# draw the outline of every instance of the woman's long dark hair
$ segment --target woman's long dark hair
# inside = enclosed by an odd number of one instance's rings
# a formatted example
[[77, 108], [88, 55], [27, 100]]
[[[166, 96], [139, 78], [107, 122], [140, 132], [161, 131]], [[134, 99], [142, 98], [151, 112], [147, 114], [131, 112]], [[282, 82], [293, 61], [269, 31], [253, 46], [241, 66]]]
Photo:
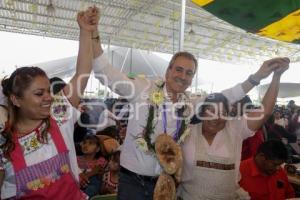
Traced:
[[[13, 104], [10, 98], [12, 94], [17, 97], [22, 97], [25, 90], [29, 88], [32, 82], [35, 77], [42, 76], [47, 77], [46, 73], [41, 69], [37, 67], [22, 67], [17, 69], [13, 72], [9, 78], [4, 78], [1, 83], [3, 90], [3, 94], [7, 97], [8, 101], [8, 113], [9, 119], [5, 130], [0, 134], [5, 138], [5, 142], [0, 147], [3, 151], [4, 155], [7, 159], [11, 159], [9, 154], [14, 150], [15, 146], [13, 139], [13, 132], [16, 131], [16, 123], [18, 120], [18, 116], [19, 108]], [[50, 118], [47, 118], [43, 120], [45, 125], [41, 131], [41, 137], [39, 138], [39, 142], [44, 143], [48, 143], [48, 138], [47, 136], [50, 125]]]

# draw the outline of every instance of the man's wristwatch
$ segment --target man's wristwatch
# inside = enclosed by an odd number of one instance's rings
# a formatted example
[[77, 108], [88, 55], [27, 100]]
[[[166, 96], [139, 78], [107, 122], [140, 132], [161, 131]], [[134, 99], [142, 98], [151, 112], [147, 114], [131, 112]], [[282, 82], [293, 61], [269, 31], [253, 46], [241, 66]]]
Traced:
[[93, 37], [92, 35], [92, 39], [95, 40], [99, 41], [100, 40], [100, 36], [98, 35]]
[[253, 74], [249, 76], [247, 80], [253, 85], [256, 86], [260, 84], [260, 81], [258, 81], [254, 79], [254, 75]]

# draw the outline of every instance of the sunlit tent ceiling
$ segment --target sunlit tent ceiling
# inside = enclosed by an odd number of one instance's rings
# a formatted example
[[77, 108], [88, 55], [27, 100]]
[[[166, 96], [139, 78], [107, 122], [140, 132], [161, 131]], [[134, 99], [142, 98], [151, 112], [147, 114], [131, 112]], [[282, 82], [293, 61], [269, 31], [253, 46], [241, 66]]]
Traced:
[[[143, 50], [134, 49], [128, 48], [117, 48], [115, 47], [110, 49], [109, 54], [108, 52], [110, 62], [112, 63], [115, 68], [121, 71], [126, 74], [130, 77], [140, 76], [144, 76], [148, 78], [158, 77], [163, 75], [168, 65], [168, 62], [156, 55]], [[76, 56], [42, 63], [33, 64], [34, 66], [38, 66], [45, 70], [49, 77], [53, 77], [56, 76], [62, 78], [67, 78], [71, 76], [75, 71], [76, 60]]]
[[[0, 30], [21, 33], [68, 39], [73, 40], [77, 40], [79, 31], [75, 18], [77, 11], [94, 4], [100, 7], [102, 15], [99, 28], [104, 43], [119, 46], [169, 53], [177, 52], [179, 40], [181, 0], [81, 0], [0, 0]], [[235, 27], [217, 18], [200, 7], [187, 0], [185, 30], [185, 38], [184, 49], [193, 53], [201, 58], [234, 63], [248, 63], [258, 62], [276, 56], [290, 56], [294, 62], [300, 60], [300, 46], [293, 44], [275, 41], [270, 39], [265, 39]]]

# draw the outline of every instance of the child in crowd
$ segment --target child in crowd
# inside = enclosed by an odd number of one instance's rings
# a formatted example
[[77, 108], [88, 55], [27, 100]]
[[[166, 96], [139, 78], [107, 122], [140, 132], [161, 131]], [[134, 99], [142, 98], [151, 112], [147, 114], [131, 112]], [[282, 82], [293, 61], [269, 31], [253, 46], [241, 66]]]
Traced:
[[83, 155], [81, 156], [77, 156], [78, 165], [81, 171], [79, 175], [80, 179], [80, 185], [82, 190], [90, 197], [97, 195], [102, 185], [102, 176], [107, 162], [103, 156], [102, 157], [101, 149], [101, 145], [100, 141], [97, 136], [93, 135], [87, 135], [83, 140], [80, 145]]
[[118, 183], [120, 167], [120, 151], [118, 150], [114, 152], [113, 152], [110, 157], [108, 166], [108, 170], [103, 176], [103, 185], [101, 190], [101, 194], [112, 194], [117, 193]]

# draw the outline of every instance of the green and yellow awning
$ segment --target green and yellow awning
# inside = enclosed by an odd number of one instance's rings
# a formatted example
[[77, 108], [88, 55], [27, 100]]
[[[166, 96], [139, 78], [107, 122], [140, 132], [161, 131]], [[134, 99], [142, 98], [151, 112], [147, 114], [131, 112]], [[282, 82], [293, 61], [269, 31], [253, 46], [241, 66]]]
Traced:
[[274, 39], [287, 42], [296, 43], [300, 43], [300, 0], [191, 0], [196, 4], [202, 7], [219, 18], [228, 22], [249, 32]]

